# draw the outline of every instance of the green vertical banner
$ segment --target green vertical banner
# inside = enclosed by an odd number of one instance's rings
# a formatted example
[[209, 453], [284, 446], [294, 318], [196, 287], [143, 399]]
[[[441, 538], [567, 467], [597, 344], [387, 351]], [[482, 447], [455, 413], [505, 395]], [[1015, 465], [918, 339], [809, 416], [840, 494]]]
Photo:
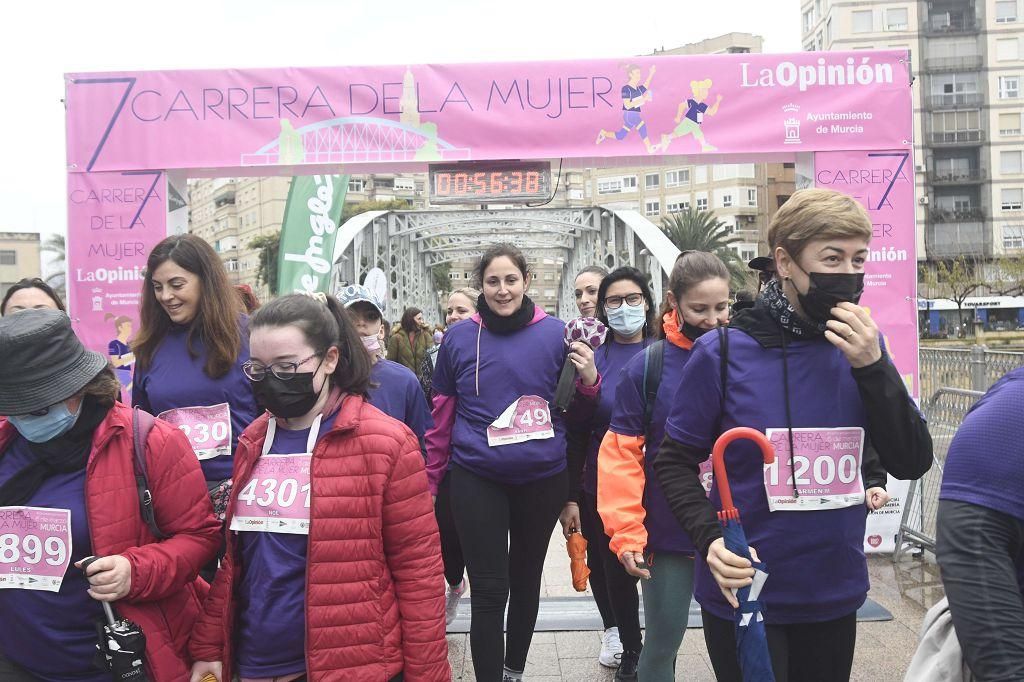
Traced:
[[348, 175], [293, 176], [287, 199], [281, 233], [278, 267], [278, 291], [282, 294], [301, 292], [319, 292], [330, 293], [335, 240], [349, 179]]

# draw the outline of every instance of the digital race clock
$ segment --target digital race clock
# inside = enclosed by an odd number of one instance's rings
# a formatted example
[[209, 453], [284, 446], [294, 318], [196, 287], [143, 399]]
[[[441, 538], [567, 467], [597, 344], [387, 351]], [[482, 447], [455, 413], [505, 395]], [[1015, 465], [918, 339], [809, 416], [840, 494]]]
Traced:
[[552, 188], [550, 163], [545, 161], [529, 161], [525, 162], [469, 162], [453, 165], [430, 165], [429, 170], [429, 202], [436, 204], [494, 203], [526, 202], [549, 198]]

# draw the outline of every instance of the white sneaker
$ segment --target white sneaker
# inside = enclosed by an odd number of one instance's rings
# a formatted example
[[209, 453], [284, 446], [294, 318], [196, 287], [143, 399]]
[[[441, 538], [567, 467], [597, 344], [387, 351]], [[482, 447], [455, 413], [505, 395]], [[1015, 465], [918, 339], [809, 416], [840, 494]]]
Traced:
[[446, 616], [446, 625], [450, 625], [456, 618], [458, 614], [458, 609], [460, 601], [466, 590], [466, 582], [464, 578], [457, 586], [453, 587], [449, 585], [446, 594], [445, 610]]
[[610, 668], [617, 668], [619, 664], [623, 650], [617, 627], [612, 627], [605, 630], [602, 639], [602, 646], [599, 658], [600, 665]]

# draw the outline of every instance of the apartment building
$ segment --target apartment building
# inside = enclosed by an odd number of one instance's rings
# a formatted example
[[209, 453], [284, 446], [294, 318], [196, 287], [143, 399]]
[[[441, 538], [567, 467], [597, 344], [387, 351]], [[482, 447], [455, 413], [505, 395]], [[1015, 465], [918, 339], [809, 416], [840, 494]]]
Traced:
[[869, 3], [849, 0], [802, 0], [801, 9], [803, 43], [806, 50], [848, 50], [894, 48], [909, 49], [915, 82], [913, 87], [919, 259], [939, 260], [963, 254], [988, 260], [1007, 254], [1024, 252], [1024, 139], [1021, 122], [1024, 105], [1020, 89], [1024, 68], [1022, 0], [877, 0]]
[[21, 279], [41, 276], [40, 241], [40, 233], [18, 232], [0, 232], [0, 298], [4, 295], [10, 287]]

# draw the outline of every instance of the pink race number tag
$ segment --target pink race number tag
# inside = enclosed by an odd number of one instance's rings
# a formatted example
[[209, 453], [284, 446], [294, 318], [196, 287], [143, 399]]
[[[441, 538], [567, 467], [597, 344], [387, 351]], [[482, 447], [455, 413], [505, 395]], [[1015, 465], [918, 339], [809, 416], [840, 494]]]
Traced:
[[230, 454], [232, 432], [230, 408], [227, 402], [216, 405], [179, 408], [165, 411], [156, 416], [183, 431], [188, 438], [198, 459], [205, 460]]
[[308, 535], [310, 524], [311, 454], [298, 454], [278, 455], [264, 454], [255, 464], [251, 478], [239, 491], [230, 528], [234, 531], [270, 532]]
[[0, 589], [22, 589], [58, 592], [69, 564], [72, 550], [71, 515], [69, 510], [32, 507], [0, 507]]
[[[861, 468], [864, 439], [864, 430], [859, 427], [844, 428], [807, 428], [793, 429], [793, 439], [796, 456], [791, 458], [787, 429], [768, 429], [766, 434], [775, 450], [775, 463], [764, 466], [764, 482], [770, 511], [806, 511], [844, 508], [864, 503], [864, 489]], [[799, 496], [794, 497], [794, 480]]]
[[550, 411], [547, 401], [535, 395], [521, 397], [511, 404], [487, 429], [488, 445], [492, 447], [524, 442], [532, 440], [554, 438], [554, 433]]

